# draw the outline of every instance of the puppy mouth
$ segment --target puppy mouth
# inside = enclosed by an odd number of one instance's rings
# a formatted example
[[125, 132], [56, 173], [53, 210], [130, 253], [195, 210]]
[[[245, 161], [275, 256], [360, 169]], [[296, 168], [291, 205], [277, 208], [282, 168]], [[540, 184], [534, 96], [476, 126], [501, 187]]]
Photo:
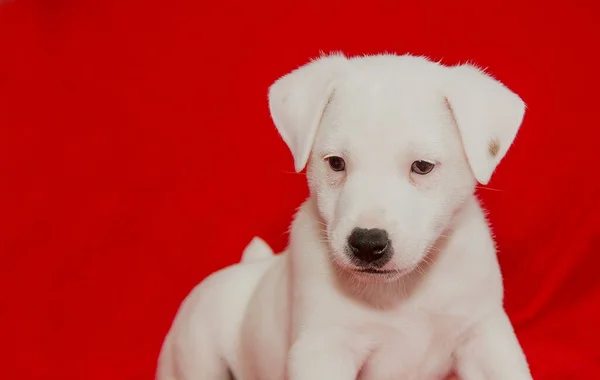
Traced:
[[397, 279], [403, 276], [409, 272], [409, 270], [396, 269], [392, 270], [388, 270], [372, 268], [356, 268], [358, 269], [353, 269], [354, 273], [364, 276], [365, 278], [378, 279], [389, 281]]
[[360, 269], [355, 269], [355, 271], [360, 273], [375, 274], [396, 274], [400, 272], [396, 270], [386, 270], [371, 268], [358, 268]]
[[360, 280], [358, 281], [377, 282], [384, 282], [384, 283], [396, 281], [405, 275], [408, 271], [397, 269], [388, 270], [384, 269], [380, 269], [369, 267], [364, 268], [354, 268], [350, 270], [354, 274], [353, 278]]

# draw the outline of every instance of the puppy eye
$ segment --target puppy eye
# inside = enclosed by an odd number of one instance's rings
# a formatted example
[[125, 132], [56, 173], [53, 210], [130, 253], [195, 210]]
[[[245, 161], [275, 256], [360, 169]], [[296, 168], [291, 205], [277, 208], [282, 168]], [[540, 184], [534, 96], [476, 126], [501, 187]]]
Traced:
[[421, 175], [425, 175], [431, 172], [435, 166], [436, 165], [427, 161], [420, 160], [412, 163], [411, 167], [411, 171], [417, 174]]
[[324, 159], [328, 162], [328, 163], [330, 167], [333, 171], [340, 172], [345, 170], [345, 162], [341, 157], [335, 156], [329, 156]]

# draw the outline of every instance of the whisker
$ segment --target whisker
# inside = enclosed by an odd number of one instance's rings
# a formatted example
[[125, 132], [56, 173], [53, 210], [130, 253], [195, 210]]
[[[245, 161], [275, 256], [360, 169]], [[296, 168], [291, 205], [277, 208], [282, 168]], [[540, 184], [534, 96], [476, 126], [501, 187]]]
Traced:
[[501, 192], [506, 190], [501, 189], [491, 188], [492, 187], [478, 185], [476, 188], [477, 189], [487, 190], [492, 191], [496, 191]]
[[299, 172], [291, 171], [281, 171], [279, 172], [283, 174], [287, 174], [300, 175], [305, 176], [307, 175], [303, 172], [297, 173]]

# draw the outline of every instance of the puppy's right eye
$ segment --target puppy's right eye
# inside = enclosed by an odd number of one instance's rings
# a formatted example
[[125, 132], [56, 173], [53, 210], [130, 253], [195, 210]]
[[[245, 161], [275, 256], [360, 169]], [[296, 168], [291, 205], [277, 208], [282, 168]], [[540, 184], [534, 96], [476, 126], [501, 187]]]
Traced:
[[345, 170], [345, 162], [341, 157], [335, 156], [329, 156], [325, 158], [328, 163], [330, 167], [333, 171], [340, 172]]
[[429, 173], [434, 169], [435, 166], [436, 165], [432, 163], [427, 161], [421, 160], [417, 161], [415, 161], [411, 166], [411, 171], [414, 173], [421, 175], [425, 175]]

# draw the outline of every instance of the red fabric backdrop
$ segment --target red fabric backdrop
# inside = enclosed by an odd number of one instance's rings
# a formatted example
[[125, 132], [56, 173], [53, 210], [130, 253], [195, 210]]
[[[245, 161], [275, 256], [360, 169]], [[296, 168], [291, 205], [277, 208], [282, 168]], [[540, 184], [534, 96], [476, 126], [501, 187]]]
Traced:
[[488, 188], [479, 190], [495, 226], [506, 283], [506, 304], [537, 379], [600, 379], [600, 281], [600, 211], [597, 161], [600, 138], [597, 107], [600, 82], [597, 66], [600, 7], [594, 0], [565, 2], [399, 1], [354, 3], [312, 0], [244, 2], [98, 0], [5, 0], [0, 10], [0, 308], [4, 379], [152, 379], [158, 349], [178, 306], [189, 290], [209, 273], [238, 260], [241, 250], [255, 234], [263, 237], [277, 249], [283, 249], [292, 212], [307, 194], [303, 176], [293, 174], [292, 160], [268, 117], [266, 90], [272, 81], [322, 51], [341, 50], [353, 54], [387, 51], [421, 53], [449, 63], [470, 60], [485, 66], [525, 99], [529, 108], [521, 134]]

